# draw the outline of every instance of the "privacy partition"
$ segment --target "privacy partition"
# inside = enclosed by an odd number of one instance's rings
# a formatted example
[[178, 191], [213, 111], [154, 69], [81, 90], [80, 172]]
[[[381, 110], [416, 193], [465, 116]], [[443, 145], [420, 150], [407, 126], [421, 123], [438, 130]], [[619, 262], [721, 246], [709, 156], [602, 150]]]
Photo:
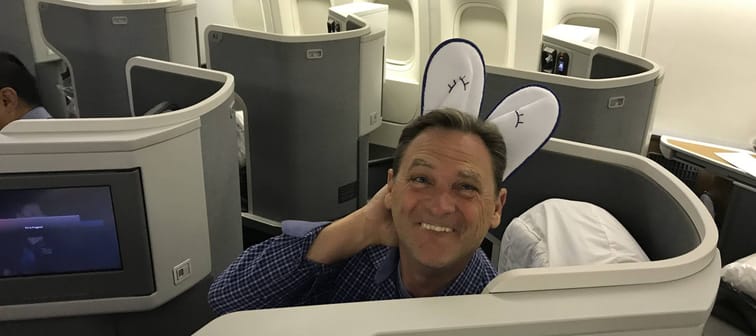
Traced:
[[115, 1], [85, 2], [62, 0], [41, 0], [38, 5], [42, 33], [46, 44], [65, 60], [70, 72], [74, 94], [76, 117], [121, 117], [132, 116], [129, 105], [124, 69], [127, 60], [136, 55], [191, 65], [198, 65], [195, 27], [196, 3], [183, 4], [181, 0], [137, 1]]
[[238, 93], [245, 103], [246, 159], [248, 211], [256, 220], [276, 225], [283, 219], [334, 220], [351, 212], [367, 199], [367, 135], [381, 123], [380, 104], [382, 93], [384, 31], [370, 29], [364, 21], [348, 14], [349, 19], [339, 32], [308, 35], [284, 35], [211, 24], [206, 31], [208, 67], [231, 73], [235, 76]]

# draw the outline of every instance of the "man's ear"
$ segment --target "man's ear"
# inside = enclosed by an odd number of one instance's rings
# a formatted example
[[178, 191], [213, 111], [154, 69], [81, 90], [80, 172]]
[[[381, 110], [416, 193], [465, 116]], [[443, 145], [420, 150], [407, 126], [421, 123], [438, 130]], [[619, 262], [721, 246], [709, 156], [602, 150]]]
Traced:
[[387, 172], [387, 192], [384, 198], [384, 204], [387, 208], [391, 209], [392, 194], [394, 183], [394, 174], [393, 169], [389, 168]]
[[507, 188], [500, 188], [498, 195], [494, 198], [494, 212], [491, 219], [491, 229], [498, 227], [500, 224], [503, 207], [506, 202], [507, 194]]
[[16, 92], [13, 88], [9, 87], [0, 88], [0, 104], [7, 109], [15, 109], [18, 104], [18, 97]]

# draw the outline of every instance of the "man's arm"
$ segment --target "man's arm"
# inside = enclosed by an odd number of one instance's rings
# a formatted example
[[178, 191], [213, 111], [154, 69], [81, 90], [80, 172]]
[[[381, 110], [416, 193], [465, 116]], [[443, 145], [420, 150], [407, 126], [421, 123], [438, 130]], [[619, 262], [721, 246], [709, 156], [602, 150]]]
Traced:
[[208, 293], [208, 301], [211, 307], [216, 313], [223, 314], [243, 310], [282, 307], [318, 303], [309, 301], [305, 294], [311, 291], [316, 278], [329, 276], [337, 268], [312, 262], [305, 258], [306, 253], [321, 228], [317, 228], [303, 236], [280, 235], [248, 248], [221, 273], [213, 282]]
[[384, 186], [366, 206], [324, 228], [320, 227], [298, 236], [285, 234], [271, 238], [244, 251], [212, 284], [207, 298], [214, 311], [220, 314], [243, 310], [314, 304], [329, 303], [328, 291], [336, 288], [330, 280], [341, 271], [342, 261], [358, 253], [369, 245], [396, 245], [396, 239], [390, 214], [383, 201], [386, 193]]

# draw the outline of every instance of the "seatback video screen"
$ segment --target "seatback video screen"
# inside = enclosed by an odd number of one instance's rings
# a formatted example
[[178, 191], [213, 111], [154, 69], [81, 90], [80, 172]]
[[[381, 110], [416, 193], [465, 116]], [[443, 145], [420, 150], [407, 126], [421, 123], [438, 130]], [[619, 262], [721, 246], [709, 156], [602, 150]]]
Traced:
[[89, 186], [59, 188], [12, 190], [0, 190], [0, 278], [115, 270], [122, 270], [122, 264], [114, 216], [110, 186]]

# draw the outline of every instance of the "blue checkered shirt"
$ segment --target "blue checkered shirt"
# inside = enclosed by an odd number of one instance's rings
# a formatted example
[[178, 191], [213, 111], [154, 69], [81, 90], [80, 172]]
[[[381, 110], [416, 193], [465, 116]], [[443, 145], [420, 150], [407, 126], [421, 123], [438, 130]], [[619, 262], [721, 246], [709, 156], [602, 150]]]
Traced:
[[[322, 304], [394, 299], [403, 297], [406, 292], [398, 278], [398, 249], [382, 246], [372, 246], [345, 260], [334, 264], [322, 264], [311, 261], [305, 257], [316, 236], [327, 222], [285, 221], [283, 225], [283, 234], [248, 248], [216, 278], [210, 288], [208, 299], [213, 310], [220, 314], [244, 310]], [[482, 250], [478, 249], [465, 269], [440, 295], [454, 295], [479, 294], [496, 274], [492, 265]]]

